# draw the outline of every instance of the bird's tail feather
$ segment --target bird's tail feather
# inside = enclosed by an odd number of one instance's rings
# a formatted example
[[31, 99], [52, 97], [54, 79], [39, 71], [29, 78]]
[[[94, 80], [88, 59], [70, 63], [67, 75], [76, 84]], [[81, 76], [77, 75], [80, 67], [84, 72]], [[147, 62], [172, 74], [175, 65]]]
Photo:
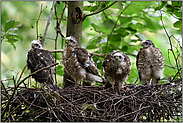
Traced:
[[101, 83], [105, 83], [103, 78], [99, 76], [91, 74], [92, 73], [88, 73], [86, 76], [86, 80], [93, 82], [93, 81]]

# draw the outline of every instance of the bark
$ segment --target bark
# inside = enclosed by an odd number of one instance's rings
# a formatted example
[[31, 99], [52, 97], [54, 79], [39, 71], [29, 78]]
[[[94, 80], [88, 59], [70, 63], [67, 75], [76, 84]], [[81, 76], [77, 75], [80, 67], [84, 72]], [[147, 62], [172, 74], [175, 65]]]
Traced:
[[[82, 28], [83, 20], [82, 22], [83, 18], [82, 20], [83, 14], [83, 1], [69, 1], [68, 4], [68, 10], [67, 25], [67, 29], [66, 36], [71, 36], [71, 35], [75, 37], [78, 42], [78, 43], [81, 48], [82, 32]], [[74, 82], [73, 84], [71, 81], [76, 82], [71, 78], [71, 77], [67, 75], [67, 74], [64, 69], [64, 75], [63, 82], [64, 88], [74, 84]], [[67, 80], [72, 80], [70, 81]]]

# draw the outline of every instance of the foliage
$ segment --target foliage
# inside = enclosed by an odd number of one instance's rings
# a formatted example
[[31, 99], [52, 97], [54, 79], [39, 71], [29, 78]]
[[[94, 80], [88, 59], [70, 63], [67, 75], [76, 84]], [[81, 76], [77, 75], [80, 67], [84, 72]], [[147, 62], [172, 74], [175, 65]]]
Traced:
[[[163, 1], [159, 2], [155, 1], [117, 1], [119, 2], [111, 1], [84, 1], [83, 13], [86, 17], [83, 22], [82, 39], [82, 46], [91, 52], [99, 54], [109, 53], [114, 50], [118, 50], [124, 52], [130, 57], [132, 64], [130, 76], [127, 81], [128, 82], [133, 84], [138, 76], [135, 64], [136, 60], [136, 54], [141, 47], [140, 43], [142, 40], [149, 39], [153, 40], [156, 46], [161, 49], [166, 64], [164, 72], [164, 79], [168, 79], [175, 76], [182, 64], [181, 55], [181, 46], [182, 18], [182, 1]], [[1, 65], [3, 69], [1, 75], [4, 78], [10, 69], [16, 71], [22, 70], [26, 63], [26, 54], [30, 46], [31, 41], [41, 34], [43, 35], [50, 10], [52, 2], [38, 2], [34, 1], [30, 2], [8, 2], [2, 1], [2, 15], [3, 17], [1, 25], [4, 25], [4, 28], [1, 28], [1, 40], [11, 43], [14, 47], [15, 51], [11, 49], [9, 45], [2, 43], [3, 61]], [[57, 21], [61, 21], [60, 26], [61, 33], [65, 36], [66, 34], [67, 7], [64, 9], [68, 2], [56, 2], [56, 8], [51, 17], [51, 22], [47, 34], [45, 42], [45, 49], [51, 50], [56, 49], [64, 49], [64, 40], [58, 36], [56, 44], [55, 39]], [[102, 62], [104, 58], [97, 55], [93, 55], [93, 58], [96, 63], [100, 73], [102, 76]], [[63, 69], [63, 65], [56, 66], [57, 82], [62, 84]], [[62, 53], [53, 54], [57, 62], [62, 61]], [[171, 51], [171, 47], [169, 41], [171, 41], [175, 52], [175, 57]], [[173, 35], [169, 40], [168, 36], [164, 33], [164, 29], [168, 30], [169, 36]], [[12, 65], [10, 61], [14, 60], [16, 55], [17, 60]], [[13, 6], [9, 10], [4, 7], [8, 6]], [[177, 69], [176, 61], [178, 61], [179, 66]], [[14, 9], [16, 13], [11, 14], [11, 12]], [[28, 75], [28, 71], [25, 71], [24, 75]], [[161, 16], [164, 24], [164, 26], [161, 21]], [[18, 14], [20, 16], [13, 16]], [[25, 5], [19, 8], [23, 4]], [[39, 12], [43, 10], [41, 14]], [[177, 60], [174, 60], [176, 56]], [[40, 18], [38, 19], [39, 14]]]
[[21, 35], [20, 35], [14, 32], [18, 30], [19, 24], [21, 22], [17, 22], [13, 19], [14, 20], [11, 20], [5, 23], [7, 24], [4, 25], [4, 29], [1, 28], [1, 43], [4, 39], [8, 42], [11, 43], [11, 44], [14, 48], [15, 50], [16, 48], [15, 42], [19, 40], [21, 40], [22, 42], [23, 38]]
[[[90, 35], [94, 36], [99, 35], [87, 44], [86, 48], [91, 50], [92, 48], [97, 53], [105, 53], [105, 52], [109, 53], [114, 50], [118, 50], [127, 53], [131, 53], [136, 54], [141, 47], [139, 42], [146, 39], [150, 39], [154, 41], [156, 46], [162, 50], [161, 47], [159, 47], [163, 45], [167, 42], [163, 41], [166, 39], [160, 39], [148, 36], [147, 33], [151, 33], [155, 34], [159, 31], [163, 29], [162, 23], [160, 23], [161, 16], [160, 9], [164, 12], [163, 19], [164, 21], [168, 21], [166, 16], [177, 18], [173, 25], [175, 28], [169, 28], [167, 24], [165, 26], [173, 32], [172, 35], [177, 33], [181, 35], [182, 29], [182, 20], [181, 11], [182, 7], [181, 1], [176, 1], [170, 2], [164, 1], [160, 2], [154, 1], [119, 1], [110, 8], [98, 14], [96, 18], [99, 22], [93, 21], [91, 24], [91, 30], [96, 33]], [[113, 2], [103, 2], [99, 1], [95, 2], [92, 1], [90, 5], [84, 7], [84, 11], [90, 11], [91, 13], [97, 10], [99, 11], [98, 8], [103, 9]], [[137, 76], [137, 72], [134, 62], [136, 61], [132, 61], [132, 68], [131, 77], [129, 77], [130, 83], [134, 82]], [[163, 55], [165, 60], [165, 63], [168, 64], [170, 59], [174, 57], [168, 58], [170, 56], [166, 54], [167, 50], [163, 50]], [[165, 72], [167, 77], [175, 75], [168, 67], [165, 67]], [[97, 61], [98, 66], [100, 66], [102, 60]], [[165, 48], [168, 49], [169, 46], [165, 45]], [[179, 48], [178, 52], [181, 53], [181, 51]], [[114, 31], [110, 31], [113, 29], [114, 27]], [[115, 22], [117, 24], [115, 27]], [[177, 54], [177, 58], [178, 56], [180, 54]], [[174, 62], [174, 67], [176, 66]], [[169, 71], [169, 74], [166, 73]], [[121, 11], [123, 11], [121, 15]]]

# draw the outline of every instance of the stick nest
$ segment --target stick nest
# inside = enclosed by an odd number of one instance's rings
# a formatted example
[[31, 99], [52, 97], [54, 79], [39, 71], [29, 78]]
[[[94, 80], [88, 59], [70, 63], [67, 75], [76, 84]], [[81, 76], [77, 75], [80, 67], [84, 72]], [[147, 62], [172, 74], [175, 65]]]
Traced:
[[21, 122], [26, 121], [39, 121], [46, 122], [50, 121], [55, 122], [55, 121], [70, 122], [100, 122], [104, 121], [117, 122], [164, 122], [168, 121], [177, 122], [182, 122], [182, 80], [179, 80], [164, 84], [144, 85], [129, 85], [120, 90], [120, 92], [115, 90], [111, 88], [105, 89], [101, 86], [71, 86], [64, 89], [60, 89], [57, 91], [52, 91], [22, 87], [17, 89], [13, 97], [9, 102], [9, 98], [14, 90], [14, 87], [1, 89], [1, 114], [7, 105], [8, 105], [5, 115], [1, 117], [2, 121], [10, 121], [8, 122], [17, 121]]

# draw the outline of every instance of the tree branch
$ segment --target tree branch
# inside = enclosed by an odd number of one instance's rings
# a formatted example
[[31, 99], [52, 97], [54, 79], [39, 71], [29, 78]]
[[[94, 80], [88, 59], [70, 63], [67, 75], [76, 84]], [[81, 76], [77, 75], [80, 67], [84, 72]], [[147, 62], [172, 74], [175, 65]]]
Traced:
[[108, 43], [111, 36], [114, 30], [114, 29], [117, 25], [117, 23], [122, 13], [128, 8], [131, 3], [131, 1], [123, 10], [123, 12], [122, 10], [118, 17], [114, 26], [109, 36], [108, 37], [108, 38], [105, 50], [105, 54], [106, 54]]
[[47, 32], [49, 24], [50, 24], [51, 17], [53, 10], [53, 9], [55, 5], [56, 1], [53, 1], [52, 7], [50, 11], [50, 12], [47, 23], [44, 34], [42, 41], [42, 43], [41, 41], [43, 48], [44, 46], [44, 44]]
[[15, 92], [21, 83], [25, 81], [26, 79], [35, 74], [36, 74], [36, 73], [49, 68], [55, 66], [59, 64], [60, 63], [57, 63], [50, 65], [46, 67], [40, 69], [30, 74], [22, 80], [21, 80], [19, 84], [18, 82], [14, 89], [12, 94], [7, 103], [4, 110], [3, 111], [1, 117], [3, 117], [6, 111], [9, 104], [13, 97], [15, 93]]
[[[160, 15], [160, 19], [163, 26], [163, 28], [169, 40], [170, 47], [171, 49], [170, 50], [172, 53], [174, 57], [177, 69], [178, 70], [180, 69], [179, 68], [178, 64], [177, 59], [174, 52], [173, 47], [171, 40], [171, 38], [168, 33], [166, 29], [163, 21], [162, 14], [160, 6], [160, 2], [158, 0], [159, 5], [159, 9], [161, 17]], [[179, 76], [181, 76], [180, 72], [178, 71], [178, 72]]]
[[113, 3], [106, 7], [96, 12], [90, 13], [92, 14], [85, 15], [85, 18], [89, 16], [91, 16], [99, 13], [107, 9], [117, 2], [118, 1], [114, 1]]
[[43, 10], [42, 7], [43, 4], [41, 4], [41, 10], [39, 14], [38, 19], [36, 21], [36, 26], [37, 38], [36, 37], [37, 41], [39, 36], [38, 35], [38, 23], [40, 19], [40, 17], [42, 13], [47, 7], [47, 5]]

